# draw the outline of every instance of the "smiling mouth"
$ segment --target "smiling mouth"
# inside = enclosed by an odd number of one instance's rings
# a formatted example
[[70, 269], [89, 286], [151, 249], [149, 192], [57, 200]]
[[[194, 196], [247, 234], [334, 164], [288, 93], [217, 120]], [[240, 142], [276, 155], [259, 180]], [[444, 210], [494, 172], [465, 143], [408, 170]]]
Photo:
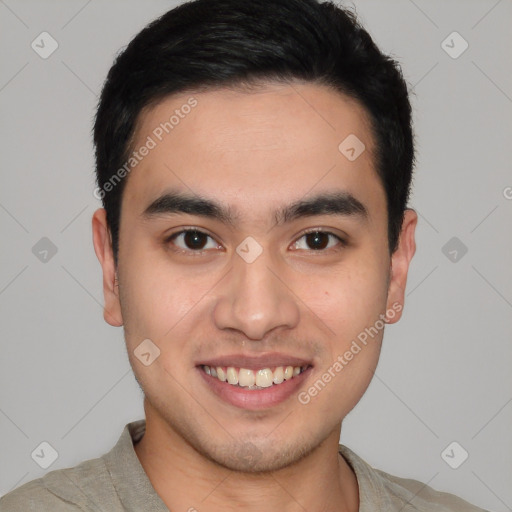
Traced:
[[311, 365], [299, 366], [279, 366], [272, 368], [264, 368], [257, 370], [233, 367], [200, 365], [200, 367], [204, 373], [221, 381], [229, 384], [235, 387], [244, 388], [251, 390], [255, 390], [278, 386], [284, 382], [290, 380], [299, 375], [308, 369]]

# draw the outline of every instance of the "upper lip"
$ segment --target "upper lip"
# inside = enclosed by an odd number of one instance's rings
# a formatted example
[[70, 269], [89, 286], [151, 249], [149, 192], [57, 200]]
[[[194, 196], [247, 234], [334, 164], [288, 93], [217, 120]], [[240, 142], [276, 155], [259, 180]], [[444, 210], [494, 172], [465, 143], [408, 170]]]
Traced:
[[254, 356], [255, 355], [234, 354], [205, 359], [197, 363], [197, 366], [204, 365], [212, 367], [235, 367], [255, 370], [283, 366], [287, 366], [302, 367], [312, 365], [311, 361], [298, 357], [277, 353], [270, 353], [262, 355]]

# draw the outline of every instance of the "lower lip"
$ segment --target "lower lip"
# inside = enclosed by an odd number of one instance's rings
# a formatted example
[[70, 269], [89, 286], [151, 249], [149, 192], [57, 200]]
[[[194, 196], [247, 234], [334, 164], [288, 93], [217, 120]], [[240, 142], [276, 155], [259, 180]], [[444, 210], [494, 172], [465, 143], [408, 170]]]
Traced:
[[308, 377], [311, 372], [312, 368], [311, 366], [300, 374], [277, 385], [273, 385], [266, 388], [250, 390], [246, 388], [229, 384], [209, 375], [200, 367], [196, 367], [209, 388], [224, 401], [239, 408], [251, 410], [260, 410], [275, 406], [283, 402], [296, 392]]

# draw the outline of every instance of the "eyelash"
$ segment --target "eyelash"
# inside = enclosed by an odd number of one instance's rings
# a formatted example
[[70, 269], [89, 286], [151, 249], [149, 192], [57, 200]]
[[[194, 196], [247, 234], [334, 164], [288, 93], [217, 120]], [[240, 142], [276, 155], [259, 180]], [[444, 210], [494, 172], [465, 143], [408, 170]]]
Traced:
[[[318, 249], [309, 249], [308, 252], [319, 253], [323, 253], [340, 250], [348, 245], [347, 241], [334, 233], [317, 228], [311, 228], [300, 235], [293, 244], [295, 244], [300, 240], [309, 234], [316, 233], [333, 236], [338, 242], [341, 247], [336, 248]], [[198, 233], [204, 235], [213, 240], [215, 239], [206, 232], [196, 228], [188, 228], [175, 233], [174, 233], [165, 239], [165, 244], [172, 243], [178, 236], [192, 232]], [[180, 253], [185, 253], [190, 255], [199, 256], [208, 251], [210, 249], [204, 249], [198, 250], [177, 248], [173, 251]]]

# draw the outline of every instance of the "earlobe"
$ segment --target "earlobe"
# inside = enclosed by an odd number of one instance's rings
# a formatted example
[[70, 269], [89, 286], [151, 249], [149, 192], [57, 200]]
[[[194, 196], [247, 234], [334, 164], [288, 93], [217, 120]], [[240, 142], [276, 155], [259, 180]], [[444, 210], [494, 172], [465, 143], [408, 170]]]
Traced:
[[106, 212], [104, 208], [100, 208], [94, 212], [92, 219], [93, 242], [96, 255], [102, 268], [103, 276], [104, 312], [104, 318], [106, 322], [113, 326], [119, 327], [123, 325], [118, 289], [117, 272], [114, 261], [111, 236], [106, 217]]
[[391, 257], [390, 281], [388, 289], [387, 311], [393, 311], [394, 314], [388, 316], [387, 323], [391, 324], [396, 322], [400, 319], [404, 305], [406, 284], [410, 263], [415, 253], [416, 248], [415, 239], [415, 230], [417, 223], [417, 213], [412, 208], [405, 209], [398, 247]]

